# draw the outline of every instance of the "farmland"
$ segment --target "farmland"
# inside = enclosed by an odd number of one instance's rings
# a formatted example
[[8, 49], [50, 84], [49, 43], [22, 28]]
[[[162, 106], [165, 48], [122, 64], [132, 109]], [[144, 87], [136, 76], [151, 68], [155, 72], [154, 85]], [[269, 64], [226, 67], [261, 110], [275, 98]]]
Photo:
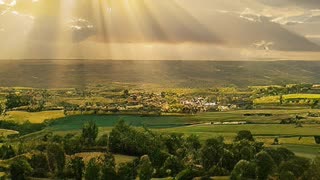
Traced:
[[[303, 158], [316, 159], [320, 154], [319, 138], [320, 134], [320, 91], [311, 84], [303, 84], [276, 86], [227, 87], [213, 88], [162, 88], [152, 85], [139, 86], [125, 83], [112, 83], [110, 84], [100, 84], [83, 88], [56, 88], [50, 89], [15, 87], [11, 88], [5, 87], [1, 88], [0, 114], [0, 132], [2, 143], [0, 154], [3, 158], [0, 165], [4, 169], [3, 176], [7, 175], [11, 164], [21, 157], [25, 157], [32, 164], [32, 157], [41, 157], [51, 149], [53, 154], [58, 151], [65, 153], [66, 163], [74, 163], [80, 159], [87, 166], [94, 161], [99, 164], [113, 158], [114, 170], [119, 171], [124, 164], [133, 167], [139, 158], [145, 154], [149, 156], [160, 174], [154, 176], [160, 178], [168, 175], [156, 166], [162, 166], [164, 162], [158, 162], [160, 155], [179, 158], [180, 151], [190, 148], [190, 158], [194, 158], [195, 163], [202, 163], [197, 157], [205, 158], [202, 152], [211, 140], [224, 146], [226, 152], [232, 151], [236, 155], [238, 146], [247, 146], [258, 153], [261, 148], [269, 152], [283, 148], [295, 154], [296, 158]], [[233, 167], [224, 166], [230, 170], [224, 173], [213, 173], [214, 179], [228, 178]], [[240, 131], [251, 135], [244, 141], [238, 140]], [[95, 140], [91, 139], [86, 132], [96, 128]], [[53, 170], [44, 176], [57, 176]], [[191, 141], [195, 147], [203, 147], [200, 149], [192, 149], [190, 145]], [[200, 171], [205, 174], [211, 171]], [[156, 151], [161, 148], [161, 152]], [[68, 169], [69, 165], [64, 167]]]

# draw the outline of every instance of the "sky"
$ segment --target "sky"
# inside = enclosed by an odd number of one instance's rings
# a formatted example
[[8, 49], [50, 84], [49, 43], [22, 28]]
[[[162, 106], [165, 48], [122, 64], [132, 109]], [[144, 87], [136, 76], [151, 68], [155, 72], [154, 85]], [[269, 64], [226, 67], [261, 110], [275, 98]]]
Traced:
[[0, 0], [0, 59], [95, 59], [134, 60], [320, 60], [320, 0], [314, 0], [179, 0]]

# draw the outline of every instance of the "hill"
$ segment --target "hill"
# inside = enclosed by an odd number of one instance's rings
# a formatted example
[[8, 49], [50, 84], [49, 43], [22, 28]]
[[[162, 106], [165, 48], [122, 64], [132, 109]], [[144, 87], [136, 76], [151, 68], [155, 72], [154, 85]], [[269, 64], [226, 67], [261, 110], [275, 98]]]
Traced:
[[96, 60], [0, 60], [0, 86], [7, 86], [12, 87], [16, 86], [46, 88], [67, 87], [83, 87], [89, 84], [94, 84], [114, 82], [141, 84], [149, 84], [158, 85], [164, 87], [214, 87], [235, 85], [241, 87], [257, 85], [261, 85], [299, 83], [319, 83], [320, 75], [318, 71], [320, 68], [320, 62], [312, 61], [220, 61], [118, 61]]

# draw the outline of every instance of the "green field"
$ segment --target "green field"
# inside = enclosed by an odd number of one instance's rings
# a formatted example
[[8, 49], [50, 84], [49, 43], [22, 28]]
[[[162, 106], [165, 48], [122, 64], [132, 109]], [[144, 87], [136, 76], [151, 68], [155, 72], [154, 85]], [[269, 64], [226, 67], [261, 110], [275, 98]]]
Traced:
[[70, 116], [62, 118], [57, 119], [53, 121], [48, 128], [49, 130], [58, 131], [62, 131], [77, 130], [81, 129], [83, 124], [88, 121], [92, 120], [96, 122], [99, 127], [111, 127], [117, 123], [120, 119], [133, 126], [145, 126], [151, 128], [167, 128], [172, 127], [183, 126], [187, 123], [193, 122], [186, 117], [182, 116], [154, 116], [122, 115], [78, 115], [76, 116]]
[[[96, 122], [100, 127], [112, 127], [118, 120], [122, 119], [128, 123], [134, 126], [145, 126], [151, 128], [166, 128], [183, 126], [193, 124], [198, 124], [212, 122], [221, 122], [244, 121], [251, 123], [275, 124], [279, 124], [282, 119], [286, 119], [294, 116], [298, 114], [305, 114], [309, 112], [319, 112], [319, 110], [305, 109], [298, 109], [296, 110], [240, 110], [224, 112], [217, 112], [201, 113], [194, 115], [189, 115], [181, 116], [183, 115], [169, 116], [150, 116], [128, 115], [80, 115], [70, 116], [59, 118], [54, 120], [49, 127], [49, 129], [62, 131], [71, 130], [76, 130], [81, 128], [83, 123], [87, 121], [92, 120]], [[271, 114], [271, 116], [265, 116], [262, 114]], [[245, 116], [246, 114], [250, 114], [250, 116]], [[55, 114], [58, 116], [60, 114]]]

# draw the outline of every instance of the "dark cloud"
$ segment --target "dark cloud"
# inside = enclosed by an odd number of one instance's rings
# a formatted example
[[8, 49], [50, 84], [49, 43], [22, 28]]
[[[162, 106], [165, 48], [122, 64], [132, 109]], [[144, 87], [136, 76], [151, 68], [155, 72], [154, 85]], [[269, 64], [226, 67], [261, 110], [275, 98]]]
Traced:
[[258, 1], [263, 3], [267, 5], [275, 6], [280, 7], [298, 6], [300, 6], [301, 7], [315, 9], [320, 8], [320, 1], [318, 0], [258, 0]]

